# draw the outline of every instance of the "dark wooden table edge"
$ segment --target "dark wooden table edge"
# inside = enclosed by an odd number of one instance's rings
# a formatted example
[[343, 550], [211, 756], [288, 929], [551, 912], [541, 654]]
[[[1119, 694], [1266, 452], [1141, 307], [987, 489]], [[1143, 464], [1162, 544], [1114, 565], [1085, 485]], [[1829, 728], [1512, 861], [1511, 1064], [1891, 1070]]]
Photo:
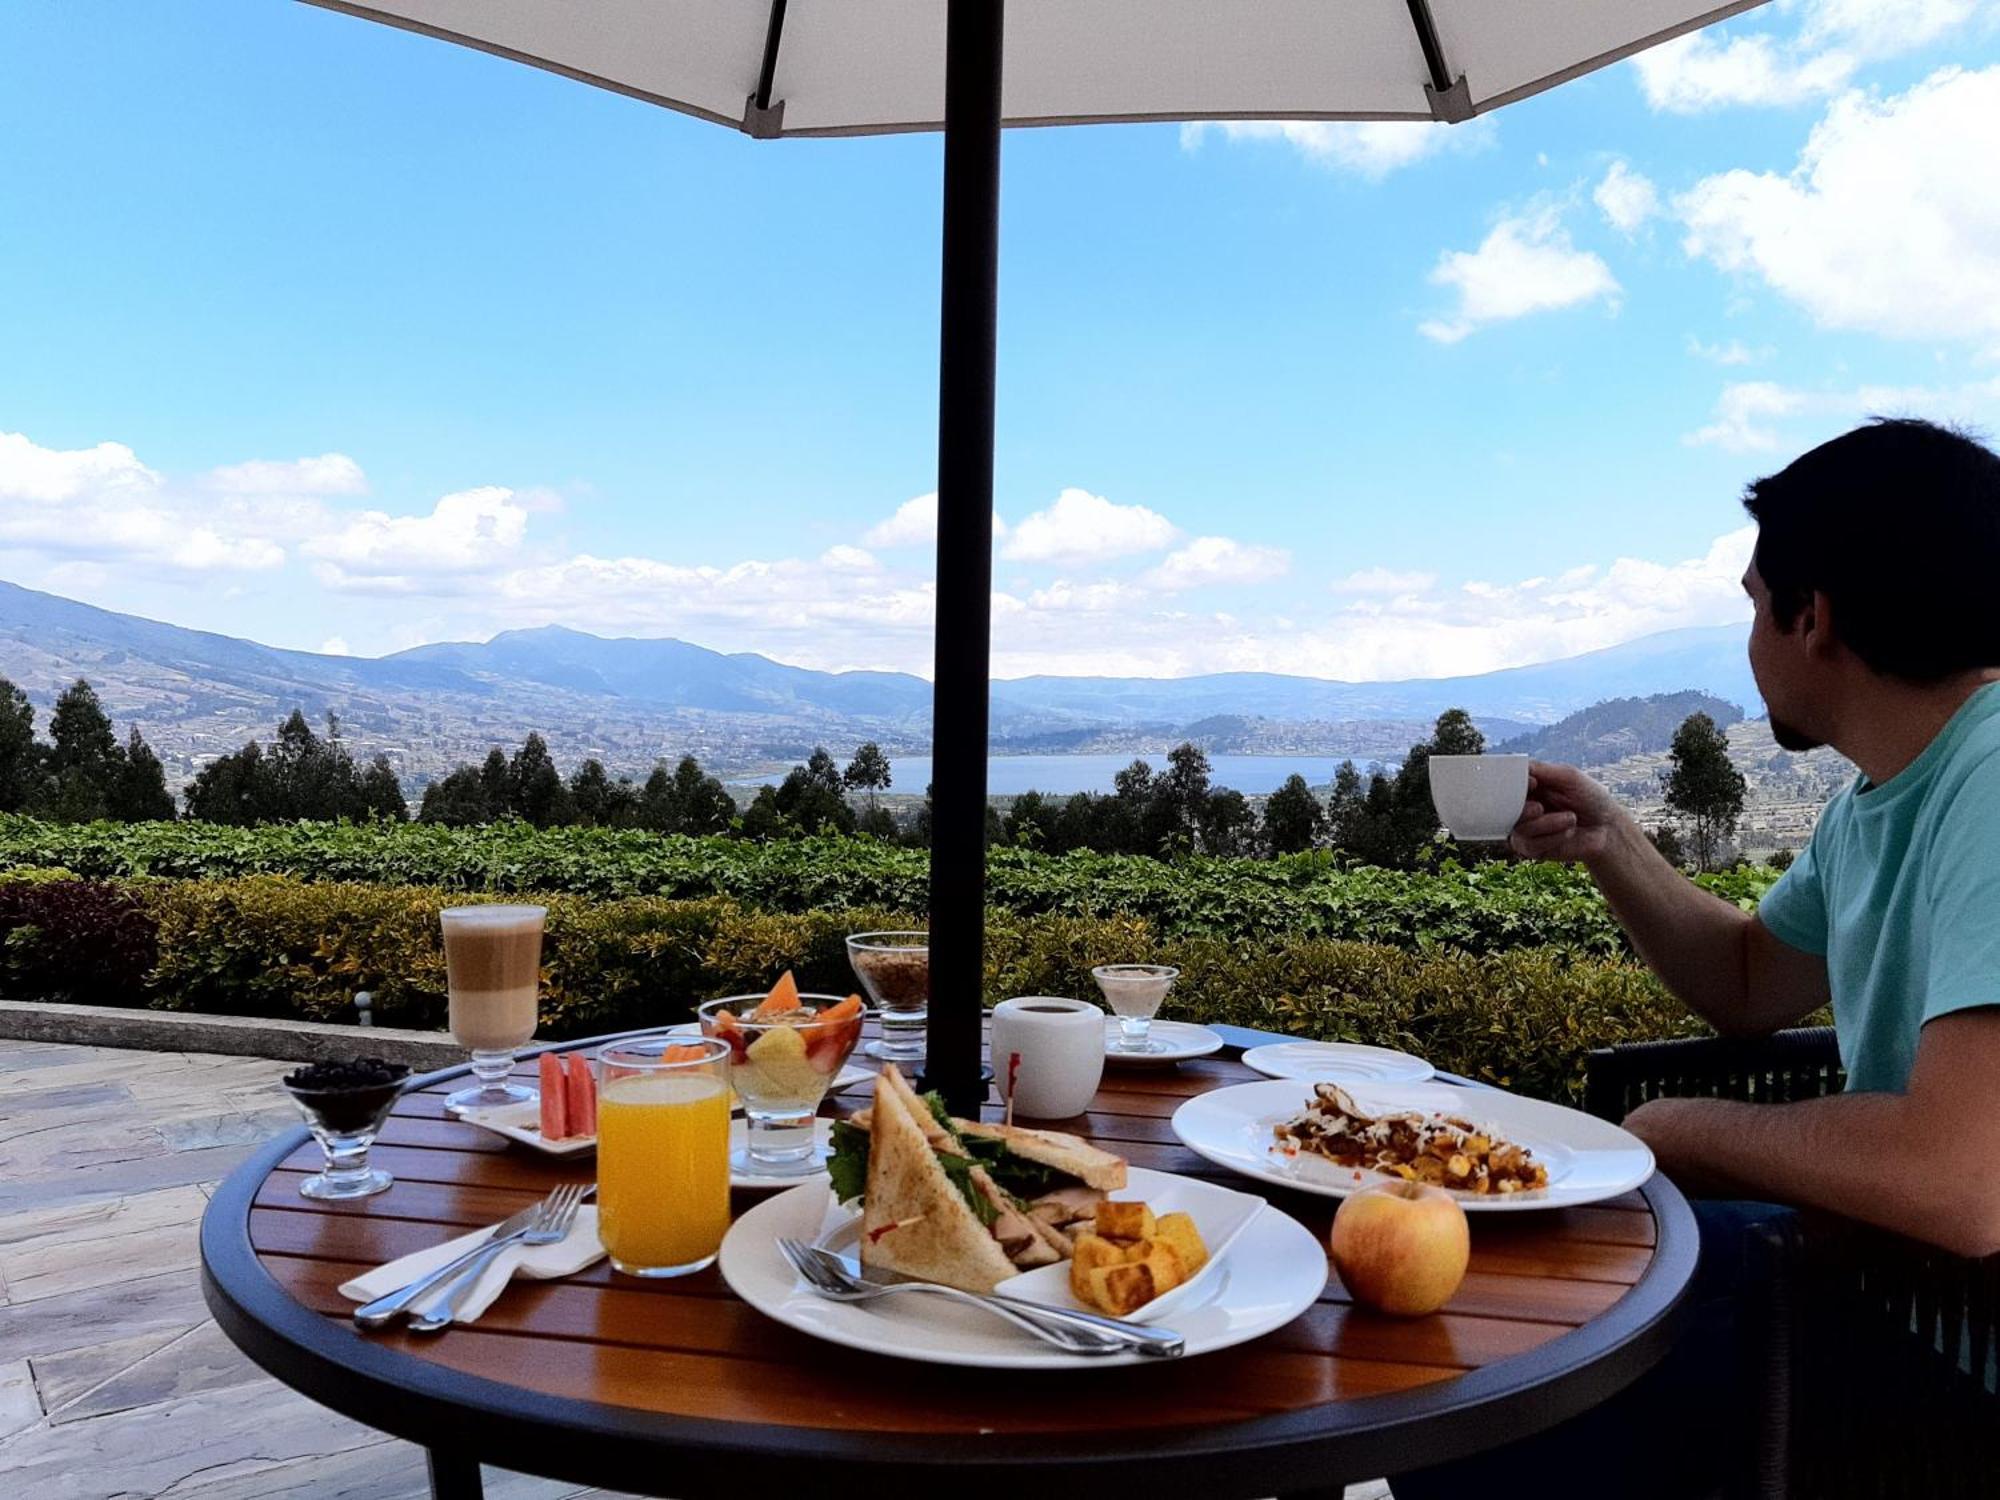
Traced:
[[[432, 1364], [362, 1338], [293, 1299], [266, 1271], [249, 1240], [249, 1213], [260, 1185], [278, 1163], [311, 1139], [302, 1126], [267, 1145], [216, 1188], [201, 1223], [200, 1252], [203, 1297], [227, 1338], [274, 1378], [344, 1416], [462, 1462], [471, 1460], [562, 1481], [691, 1500], [733, 1500], [746, 1484], [807, 1483], [829, 1500], [878, 1500], [883, 1479], [946, 1481], [968, 1500], [1017, 1500], [1023, 1479], [1061, 1485], [1115, 1469], [1124, 1485], [1198, 1486], [1222, 1500], [1316, 1493], [1457, 1458], [1545, 1430], [1604, 1401], [1650, 1370], [1672, 1345], [1700, 1251], [1692, 1210], [1673, 1184], [1658, 1174], [1640, 1190], [1656, 1218], [1657, 1240], [1648, 1269], [1609, 1311], [1536, 1349], [1432, 1384], [1196, 1429], [996, 1436], [988, 1444], [966, 1436], [843, 1431], [673, 1417], [598, 1402], [550, 1396]], [[470, 1072], [461, 1066], [418, 1077], [410, 1086], [425, 1087]]]

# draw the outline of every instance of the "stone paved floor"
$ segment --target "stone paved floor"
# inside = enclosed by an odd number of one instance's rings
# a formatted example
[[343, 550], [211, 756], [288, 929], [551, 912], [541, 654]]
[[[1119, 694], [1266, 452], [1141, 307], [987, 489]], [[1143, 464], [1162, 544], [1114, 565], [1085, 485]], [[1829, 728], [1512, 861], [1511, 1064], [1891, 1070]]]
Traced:
[[[207, 1500], [421, 1500], [428, 1492], [421, 1450], [341, 1418], [264, 1376], [229, 1344], [206, 1314], [197, 1283], [196, 1231], [209, 1189], [258, 1143], [297, 1119], [275, 1082], [290, 1064], [254, 1059], [0, 1041], [0, 1495], [21, 1500], [132, 1500], [166, 1496]], [[605, 1493], [486, 1469], [486, 1493], [495, 1500], [553, 1500]], [[1389, 1500], [1385, 1486], [1351, 1488], [1347, 1500]]]

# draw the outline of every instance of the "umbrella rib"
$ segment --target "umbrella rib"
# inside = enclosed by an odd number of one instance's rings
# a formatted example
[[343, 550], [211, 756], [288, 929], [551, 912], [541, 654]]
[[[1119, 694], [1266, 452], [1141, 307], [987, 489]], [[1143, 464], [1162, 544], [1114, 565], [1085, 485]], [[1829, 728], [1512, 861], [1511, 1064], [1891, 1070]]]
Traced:
[[1407, 0], [1408, 9], [1430, 78], [1425, 90], [1434, 118], [1446, 122], [1463, 122], [1474, 115], [1468, 83], [1464, 75], [1452, 77], [1428, 0]]
[[772, 0], [760, 65], [756, 89], [746, 102], [743, 129], [755, 139], [777, 138], [782, 132], [783, 100], [772, 106], [772, 96], [787, 7], [787, 0]]

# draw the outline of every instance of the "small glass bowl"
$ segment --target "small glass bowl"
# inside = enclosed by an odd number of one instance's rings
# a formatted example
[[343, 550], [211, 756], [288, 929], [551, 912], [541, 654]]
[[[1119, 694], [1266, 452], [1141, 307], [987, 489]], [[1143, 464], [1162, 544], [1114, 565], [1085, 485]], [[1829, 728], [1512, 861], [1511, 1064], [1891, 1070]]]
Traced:
[[350, 1065], [379, 1075], [372, 1079], [322, 1084], [315, 1072], [321, 1065], [295, 1070], [281, 1081], [325, 1154], [326, 1168], [301, 1182], [300, 1195], [319, 1200], [355, 1199], [384, 1192], [393, 1182], [390, 1172], [368, 1166], [368, 1150], [408, 1080], [409, 1066], [371, 1058]]

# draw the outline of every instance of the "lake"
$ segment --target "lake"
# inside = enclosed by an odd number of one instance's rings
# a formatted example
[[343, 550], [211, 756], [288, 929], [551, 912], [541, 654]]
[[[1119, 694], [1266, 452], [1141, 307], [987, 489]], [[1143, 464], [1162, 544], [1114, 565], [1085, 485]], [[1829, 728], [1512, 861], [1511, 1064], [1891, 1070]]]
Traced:
[[[1106, 793], [1113, 791], [1113, 777], [1135, 759], [1145, 759], [1158, 774], [1167, 768], [1165, 753], [1141, 755], [1126, 753], [993, 756], [988, 761], [989, 794], [1009, 797], [1030, 790], [1065, 796], [1080, 791]], [[1248, 795], [1264, 795], [1276, 790], [1291, 774], [1303, 775], [1314, 786], [1330, 783], [1344, 756], [1223, 754], [1210, 756], [1212, 786], [1232, 788]], [[931, 778], [931, 757], [892, 757], [893, 794], [921, 795]], [[732, 779], [732, 785], [754, 786], [783, 779], [780, 775]]]

